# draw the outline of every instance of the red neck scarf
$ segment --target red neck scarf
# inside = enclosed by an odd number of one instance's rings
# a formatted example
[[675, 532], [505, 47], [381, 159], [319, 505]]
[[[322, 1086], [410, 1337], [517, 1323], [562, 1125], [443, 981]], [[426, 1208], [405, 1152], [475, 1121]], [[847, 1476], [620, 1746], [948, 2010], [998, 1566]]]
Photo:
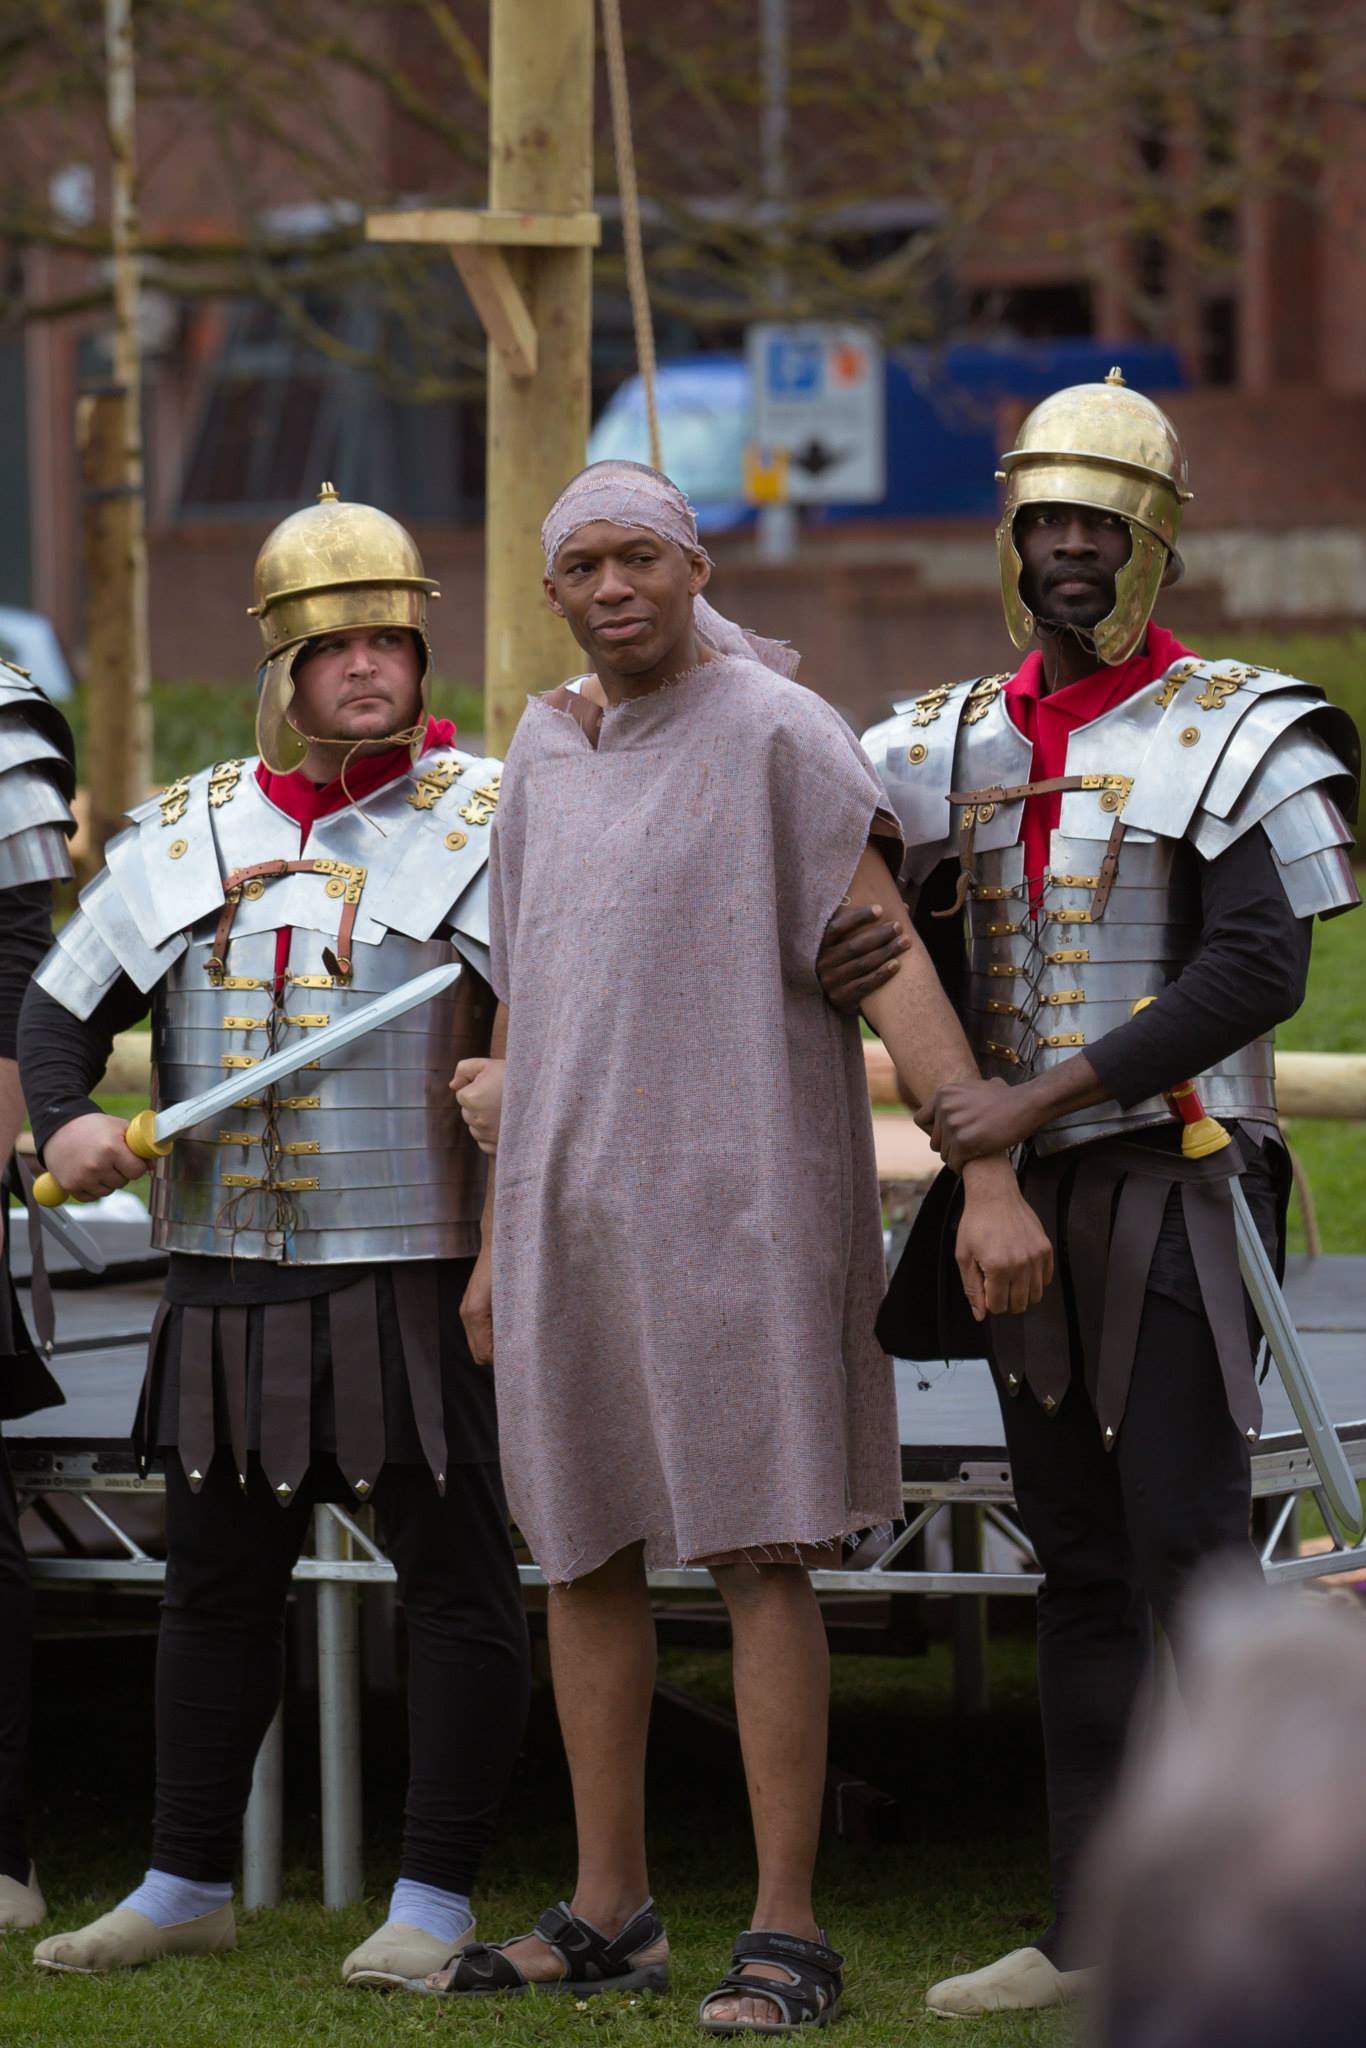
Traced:
[[[407, 772], [411, 755], [407, 746], [397, 746], [375, 754], [359, 756], [346, 772], [346, 788], [339, 777], [321, 786], [311, 781], [300, 768], [284, 774], [271, 771], [263, 761], [257, 763], [256, 780], [269, 801], [300, 825], [300, 854], [305, 848], [313, 822], [345, 809]], [[429, 717], [422, 752], [454, 743], [457, 727], [450, 721]], [[287, 926], [277, 932], [275, 972], [278, 989], [287, 970], [292, 932]]]
[[[1068, 741], [1074, 729], [1089, 723], [1157, 680], [1174, 663], [1191, 653], [1168, 632], [1150, 622], [1144, 650], [1120, 665], [1103, 667], [1069, 685], [1045, 694], [1043, 687], [1043, 656], [1038, 650], [1031, 652], [1004, 691], [1008, 713], [1018, 730], [1033, 742], [1031, 780], [1048, 780], [1065, 774]], [[1026, 877], [1037, 883], [1047, 866], [1049, 837], [1060, 821], [1061, 792], [1025, 799], [1023, 831]]]
[[[269, 800], [301, 826], [300, 852], [306, 844], [313, 823], [350, 806], [406, 772], [411, 762], [408, 747], [395, 747], [372, 755], [361, 755], [347, 768], [344, 788], [340, 777], [322, 785], [312, 782], [299, 768], [284, 774], [272, 771], [259, 761], [255, 778]], [[457, 730], [452, 722], [429, 717], [422, 752], [453, 744]]]

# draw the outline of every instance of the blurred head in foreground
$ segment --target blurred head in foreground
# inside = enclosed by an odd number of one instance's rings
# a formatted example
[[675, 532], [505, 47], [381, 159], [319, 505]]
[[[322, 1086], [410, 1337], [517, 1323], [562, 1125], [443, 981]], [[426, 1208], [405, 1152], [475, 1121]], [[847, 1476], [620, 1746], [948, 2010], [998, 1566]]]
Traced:
[[1348, 1596], [1208, 1594], [1187, 1614], [1182, 1700], [1172, 1700], [1157, 1738], [1134, 1757], [1094, 1866], [1098, 1980], [1092, 2039], [1097, 2048], [1280, 2048], [1311, 2040], [1316, 2048], [1357, 2048], [1366, 2036], [1366, 1777], [1360, 1758], [1366, 1719], [1366, 1621]]

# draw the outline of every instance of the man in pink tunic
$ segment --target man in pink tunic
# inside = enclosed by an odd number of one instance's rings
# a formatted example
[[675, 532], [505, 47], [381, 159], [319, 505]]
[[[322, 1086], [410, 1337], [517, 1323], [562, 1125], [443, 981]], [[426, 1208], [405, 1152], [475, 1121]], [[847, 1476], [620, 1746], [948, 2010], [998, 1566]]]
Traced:
[[[901, 845], [871, 766], [837, 713], [790, 678], [791, 652], [744, 636], [701, 599], [710, 567], [683, 494], [656, 472], [618, 462], [594, 466], [568, 487], [546, 521], [547, 594], [593, 663], [594, 674], [530, 703], [507, 761], [490, 857], [492, 979], [508, 1016], [506, 1088], [484, 1250], [463, 1309], [477, 1357], [496, 1353], [504, 1473], [513, 1514], [551, 1585], [550, 1636], [557, 1700], [573, 1781], [581, 1851], [577, 1892], [517, 1942], [468, 1950], [433, 1985], [446, 1992], [664, 1987], [668, 1941], [648, 1893], [642, 1775], [655, 1655], [646, 1568], [709, 1566], [732, 1617], [736, 1698], [760, 1865], [757, 1910], [701, 2020], [707, 2031], [794, 2030], [833, 2018], [842, 1990], [841, 1960], [815, 1922], [811, 1886], [823, 1785], [828, 1674], [823, 1626], [805, 1567], [902, 1509], [892, 1368], [872, 1333], [885, 1278], [871, 1124], [858, 1029], [823, 999], [814, 966], [824, 929], [842, 900], [891, 902]], [[1026, 1307], [1048, 1276], [1045, 1243], [1003, 1157], [970, 1168], [959, 1258], [975, 1313]], [[868, 1009], [916, 1100], [977, 1069], [921, 947]]]

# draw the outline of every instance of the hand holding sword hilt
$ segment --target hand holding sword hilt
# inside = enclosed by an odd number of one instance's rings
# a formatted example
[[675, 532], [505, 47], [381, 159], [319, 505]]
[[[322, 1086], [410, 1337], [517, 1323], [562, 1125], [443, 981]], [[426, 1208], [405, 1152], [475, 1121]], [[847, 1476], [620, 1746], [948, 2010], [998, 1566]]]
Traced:
[[[167, 1155], [171, 1149], [171, 1142], [160, 1142], [155, 1135], [155, 1112], [149, 1108], [138, 1113], [129, 1123], [124, 1134], [124, 1142], [137, 1158], [150, 1162]], [[44, 1172], [35, 1178], [32, 1197], [39, 1206], [49, 1208], [61, 1206], [69, 1199], [67, 1192], [50, 1172]]]
[[[1163, 1098], [1172, 1112], [1183, 1124], [1181, 1148], [1183, 1158], [1196, 1159], [1211, 1155], [1225, 1148], [1232, 1142], [1230, 1133], [1221, 1123], [1206, 1113], [1194, 1081], [1186, 1080], [1163, 1092]], [[1136, 1015], [1154, 1001], [1156, 997], [1146, 996], [1134, 1004], [1132, 1014]]]

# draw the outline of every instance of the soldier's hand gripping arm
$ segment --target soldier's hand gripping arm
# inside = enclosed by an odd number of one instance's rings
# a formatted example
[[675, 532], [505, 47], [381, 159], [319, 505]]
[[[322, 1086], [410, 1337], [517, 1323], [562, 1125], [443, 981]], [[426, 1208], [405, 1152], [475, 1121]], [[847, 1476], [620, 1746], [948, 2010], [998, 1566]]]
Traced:
[[[1052, 1272], [1052, 1251], [1040, 1222], [1022, 1198], [1009, 1160], [1001, 1154], [970, 1161], [964, 1174], [964, 1212], [958, 1234], [956, 1258], [973, 1315], [980, 1321], [989, 1313], [1020, 1312], [1039, 1300]], [[927, 1102], [948, 1083], [977, 1077], [976, 1066], [966, 1038], [923, 945], [913, 933], [895, 974], [863, 1000], [863, 1012], [890, 1052], [905, 1091], [916, 1101]], [[880, 853], [870, 846], [862, 858], [849, 895], [854, 906], [897, 901], [895, 885]]]
[[461, 1109], [462, 1117], [481, 1152], [491, 1157], [496, 1153], [506, 1066], [506, 1008], [500, 1005], [496, 1013], [488, 1057], [468, 1057], [457, 1064], [450, 1086]]
[[956, 1082], [939, 1090], [916, 1118], [948, 1165], [956, 1167], [977, 1156], [1021, 1143], [1055, 1118], [1113, 1097], [1126, 1107], [1160, 1094], [1210, 1067], [1292, 1015], [1304, 998], [1313, 920], [1296, 916], [1276, 875], [1267, 836], [1258, 825], [1213, 860], [1200, 863], [1201, 929], [1197, 951], [1151, 1006], [1101, 1037], [1092, 1047], [1014, 1087], [1001, 1080]]

